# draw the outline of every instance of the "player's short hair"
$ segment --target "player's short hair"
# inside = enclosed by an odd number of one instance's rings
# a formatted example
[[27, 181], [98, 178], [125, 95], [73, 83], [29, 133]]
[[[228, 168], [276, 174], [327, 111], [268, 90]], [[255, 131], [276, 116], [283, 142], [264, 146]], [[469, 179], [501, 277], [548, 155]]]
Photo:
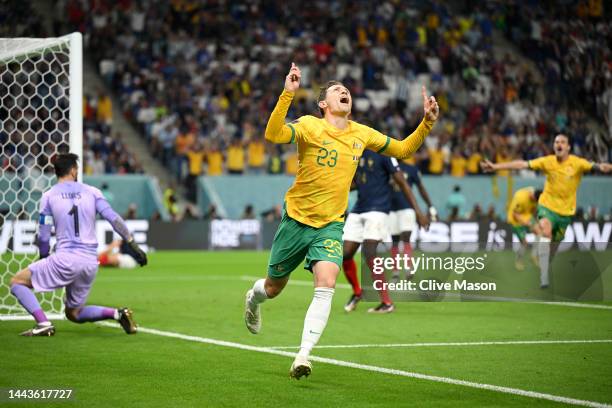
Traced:
[[536, 189], [534, 193], [536, 201], [538, 201], [541, 194], [542, 194], [543, 190], [541, 189]]
[[553, 140], [555, 139], [559, 136], [565, 137], [567, 139], [568, 143], [568, 144], [571, 148], [573, 142], [571, 136], [565, 133], [560, 133], [556, 135], [555, 136]]
[[66, 176], [70, 171], [73, 167], [78, 167], [79, 156], [73, 153], [64, 153], [56, 156], [56, 157], [53, 163], [54, 167], [55, 173], [58, 178]]
[[341, 81], [332, 80], [327, 82], [324, 86], [320, 87], [320, 92], [317, 101], [317, 106], [322, 116], [324, 115], [324, 110], [318, 106], [319, 102], [324, 101], [326, 97], [327, 91], [329, 88], [335, 85], [340, 85], [344, 86]]

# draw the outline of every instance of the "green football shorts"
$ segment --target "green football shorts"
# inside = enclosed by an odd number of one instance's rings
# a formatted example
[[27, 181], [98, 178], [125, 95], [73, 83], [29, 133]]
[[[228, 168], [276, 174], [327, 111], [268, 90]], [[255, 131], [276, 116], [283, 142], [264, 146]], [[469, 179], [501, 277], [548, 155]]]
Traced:
[[528, 226], [522, 225], [514, 226], [513, 224], [512, 229], [513, 232], [521, 241], [525, 239], [527, 233], [529, 233], [530, 229]]
[[568, 226], [571, 222], [571, 217], [561, 215], [541, 205], [538, 205], [537, 210], [537, 215], [538, 219], [546, 218], [551, 222], [552, 228], [552, 242], [559, 242], [563, 240], [566, 230]]
[[277, 279], [288, 276], [305, 258], [304, 268], [311, 271], [314, 261], [326, 261], [335, 262], [341, 269], [343, 257], [342, 239], [344, 222], [333, 222], [321, 228], [315, 228], [301, 223], [288, 216], [285, 212], [273, 241], [268, 268], [268, 276]]

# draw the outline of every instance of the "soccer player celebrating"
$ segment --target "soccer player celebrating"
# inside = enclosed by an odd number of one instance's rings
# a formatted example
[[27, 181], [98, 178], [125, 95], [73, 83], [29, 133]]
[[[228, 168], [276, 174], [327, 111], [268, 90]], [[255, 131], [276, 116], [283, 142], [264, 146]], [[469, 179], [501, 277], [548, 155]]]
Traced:
[[[399, 245], [400, 239], [404, 244], [404, 254], [412, 259], [412, 247], [410, 241], [412, 231], [416, 230], [418, 225], [417, 221], [416, 202], [414, 204], [405, 196], [397, 183], [392, 183], [393, 191], [391, 201], [391, 211], [389, 214], [389, 227], [392, 238], [391, 256], [395, 258], [399, 253]], [[410, 188], [417, 186], [421, 196], [429, 208], [429, 213], [430, 221], [435, 222], [437, 219], [437, 212], [422, 181], [419, 170], [416, 166], [400, 161], [399, 166]], [[393, 277], [399, 279], [399, 271], [395, 271]]]
[[[358, 195], [358, 199], [346, 220], [343, 238], [343, 268], [346, 276], [353, 289], [353, 294], [344, 308], [347, 312], [353, 311], [361, 299], [362, 292], [357, 275], [357, 267], [353, 258], [360, 245], [363, 243], [363, 255], [371, 271], [373, 270], [373, 263], [378, 245], [388, 234], [388, 214], [391, 208], [392, 187], [389, 182], [393, 180], [405, 200], [410, 203], [411, 207], [416, 209], [415, 222], [417, 217], [421, 225], [426, 227], [429, 221], [420, 211], [413, 194], [407, 183], [396, 159], [385, 157], [366, 149], [363, 153], [354, 179]], [[395, 309], [387, 291], [384, 287], [379, 291], [381, 302], [377, 307], [368, 309], [369, 313], [390, 313]], [[372, 274], [373, 281], [384, 281], [384, 275], [377, 276]]]
[[[22, 333], [23, 336], [52, 336], [55, 332], [55, 328], [47, 318], [32, 290], [39, 292], [51, 291], [60, 288], [65, 287], [65, 313], [67, 318], [76, 323], [91, 322], [107, 319], [117, 320], [128, 334], [136, 333], [136, 325], [132, 318], [132, 311], [127, 308], [116, 309], [98, 306], [84, 306], [98, 269], [96, 232], [95, 225], [97, 213], [110, 222], [114, 229], [128, 244], [132, 255], [142, 267], [147, 263], [146, 254], [138, 247], [121, 217], [112, 209], [100, 191], [93, 187], [76, 181], [78, 172], [78, 156], [71, 153], [58, 155], [53, 163], [58, 182], [42, 196], [40, 207], [40, 221], [38, 243], [41, 259], [16, 274], [11, 280], [11, 292], [25, 309], [33, 316], [37, 323], [35, 327]], [[55, 225], [57, 241], [55, 252], [51, 255], [49, 243], [52, 225]]]
[[259, 333], [261, 326], [260, 304], [267, 299], [276, 297], [288, 282], [290, 273], [305, 259], [305, 268], [313, 272], [314, 284], [314, 296], [306, 314], [300, 349], [290, 369], [290, 377], [298, 379], [311, 373], [311, 365], [308, 359], [310, 352], [319, 339], [326, 325], [330, 311], [336, 281], [342, 260], [342, 237], [345, 213], [348, 203], [349, 188], [364, 149], [368, 149], [403, 159], [416, 151], [423, 142], [438, 117], [439, 109], [434, 96], [428, 97], [423, 86], [424, 119], [414, 133], [400, 142], [356, 122], [349, 120], [352, 104], [351, 92], [339, 82], [330, 81], [321, 90], [318, 101], [322, 119], [307, 115], [289, 124], [285, 124], [285, 118], [295, 93], [299, 87], [301, 74], [297, 66], [293, 64], [285, 80], [284, 89], [269, 119], [265, 134], [266, 140], [276, 143], [297, 143], [299, 159], [298, 170], [294, 183], [285, 196], [285, 212], [274, 239], [269, 261], [267, 278], [256, 281], [246, 296], [245, 319], [247, 328], [253, 333]]
[[517, 270], [524, 270], [524, 256], [527, 250], [527, 245], [526, 236], [528, 232], [532, 231], [539, 235], [539, 230], [534, 216], [536, 211], [538, 200], [542, 190], [531, 187], [527, 187], [517, 190], [514, 194], [508, 209], [507, 218], [508, 223], [512, 226], [513, 233], [519, 238], [521, 245], [516, 255], [515, 266]]
[[571, 145], [569, 136], [559, 133], [554, 140], [554, 154], [528, 161], [520, 160], [502, 163], [493, 163], [487, 160], [480, 163], [484, 171], [511, 170], [529, 169], [541, 171], [547, 176], [543, 191], [538, 200], [537, 214], [540, 233], [540, 241], [538, 245], [538, 255], [540, 267], [540, 283], [542, 288], [547, 288], [549, 284], [549, 276], [548, 272], [551, 252], [550, 241], [557, 243], [563, 239], [567, 227], [576, 211], [576, 200], [577, 190], [583, 173], [591, 171], [599, 171], [606, 174], [612, 170], [612, 165], [605, 163], [594, 163], [570, 154]]

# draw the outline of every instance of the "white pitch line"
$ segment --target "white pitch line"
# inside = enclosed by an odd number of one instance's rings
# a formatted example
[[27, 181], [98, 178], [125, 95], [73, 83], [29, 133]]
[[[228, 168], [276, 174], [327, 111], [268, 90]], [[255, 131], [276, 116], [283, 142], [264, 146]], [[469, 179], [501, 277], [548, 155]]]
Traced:
[[535, 302], [533, 303], [541, 304], [557, 306], [563, 306], [581, 308], [604, 309], [608, 310], [612, 310], [612, 305], [608, 305], [592, 304], [586, 303], [564, 302]]
[[[330, 349], [353, 348], [386, 348], [419, 347], [435, 347], [468, 346], [506, 345], [528, 345], [551, 344], [578, 344], [601, 343], [612, 343], [612, 339], [599, 339], [591, 340], [587, 339], [585, 340], [552, 340], [498, 341], [464, 342], [434, 342], [412, 343], [371, 344], [357, 344], [335, 345], [321, 345], [315, 346], [315, 349]], [[270, 346], [265, 348], [278, 350], [287, 349], [299, 349], [299, 346]]]
[[[502, 393], [552, 401], [567, 404], [597, 408], [612, 408], [612, 405], [594, 401], [576, 399], [572, 398], [514, 388], [494, 385], [461, 380], [447, 377], [429, 375], [412, 372], [381, 367], [322, 357], [311, 356], [309, 360], [333, 365], [358, 369], [368, 371], [436, 382], [498, 392]], [[256, 346], [195, 336], [186, 335], [168, 331], [139, 327], [138, 332], [178, 339], [238, 349], [271, 354], [294, 358], [296, 353]], [[119, 328], [119, 325], [107, 322], [97, 322], [103, 326]]]

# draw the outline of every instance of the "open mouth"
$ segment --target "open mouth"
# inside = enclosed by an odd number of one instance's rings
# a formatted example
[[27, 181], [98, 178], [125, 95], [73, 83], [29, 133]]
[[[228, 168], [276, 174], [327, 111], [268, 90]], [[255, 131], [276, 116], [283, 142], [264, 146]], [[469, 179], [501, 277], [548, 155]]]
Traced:
[[346, 97], [341, 97], [340, 99], [340, 103], [347, 104], [349, 103], [349, 98], [345, 96]]

